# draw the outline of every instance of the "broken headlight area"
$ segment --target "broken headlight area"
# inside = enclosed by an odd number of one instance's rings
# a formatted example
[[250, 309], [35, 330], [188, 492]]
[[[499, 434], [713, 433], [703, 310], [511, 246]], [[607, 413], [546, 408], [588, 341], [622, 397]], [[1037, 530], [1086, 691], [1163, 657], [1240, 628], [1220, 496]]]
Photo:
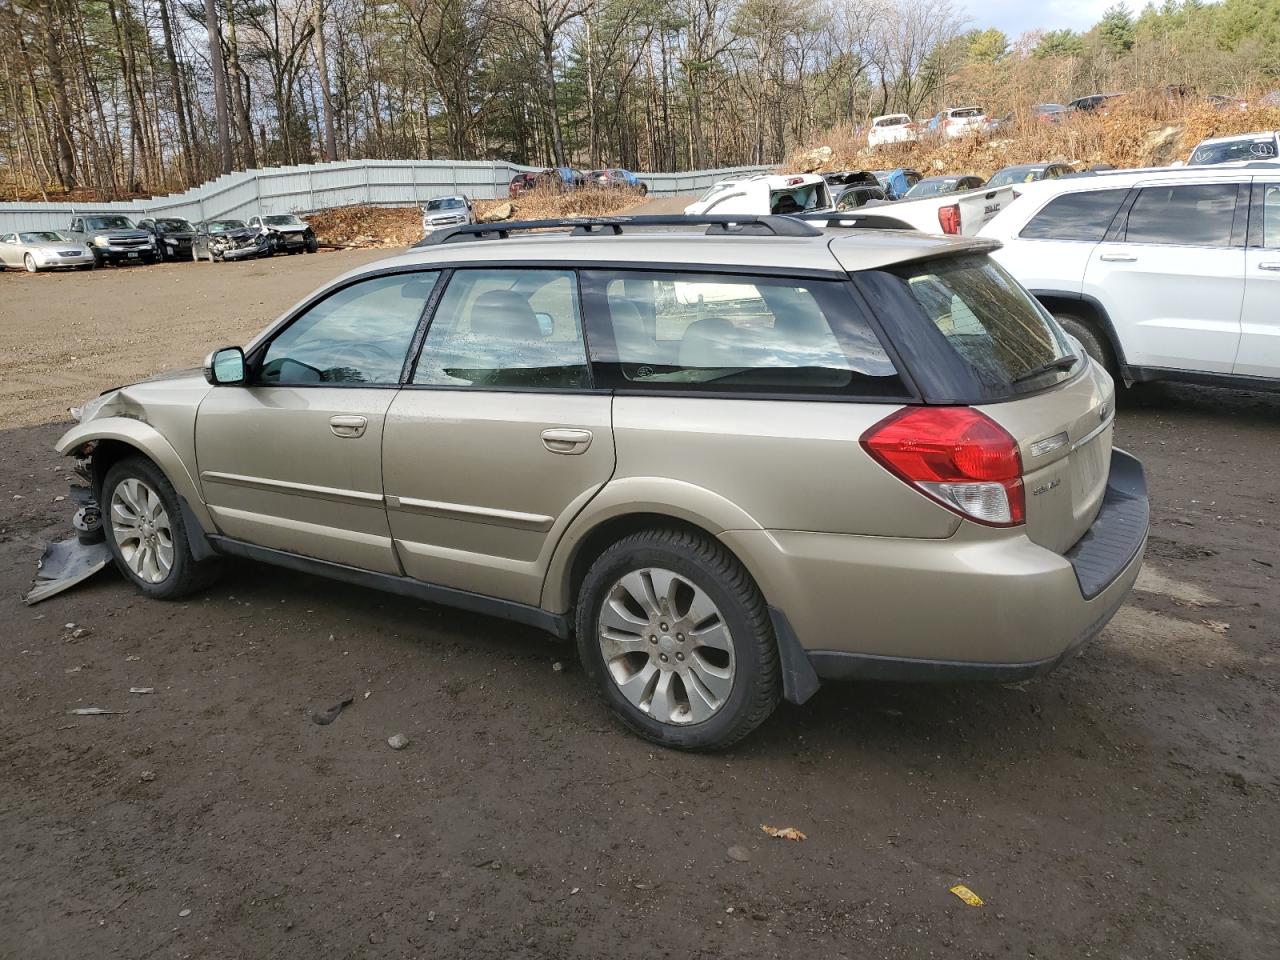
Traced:
[[[90, 487], [72, 485], [69, 491], [70, 500], [78, 505], [72, 523], [75, 534], [69, 538], [50, 544], [39, 560], [32, 588], [23, 598], [25, 604], [30, 605], [62, 592], [92, 576], [111, 562], [111, 552], [106, 542], [101, 511]], [[77, 461], [77, 473], [89, 465], [86, 460]]]

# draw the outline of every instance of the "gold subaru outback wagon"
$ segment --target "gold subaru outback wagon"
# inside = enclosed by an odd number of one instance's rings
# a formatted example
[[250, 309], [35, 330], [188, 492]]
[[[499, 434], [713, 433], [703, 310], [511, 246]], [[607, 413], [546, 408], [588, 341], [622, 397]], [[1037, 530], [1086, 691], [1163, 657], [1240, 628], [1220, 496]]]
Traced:
[[765, 720], [781, 698], [803, 703], [824, 681], [850, 678], [1019, 680], [1053, 668], [1101, 630], [1130, 592], [1145, 551], [1149, 509], [1141, 464], [1112, 446], [1113, 382], [989, 255], [991, 242], [769, 217], [624, 218], [445, 228], [413, 250], [342, 276], [299, 303], [248, 345], [214, 350], [202, 370], [113, 389], [86, 405], [58, 449], [85, 461], [117, 567], [143, 594], [163, 600], [206, 585], [223, 556], [262, 561], [530, 624], [576, 642], [586, 671], [607, 703], [633, 731], [660, 744], [691, 749], [728, 746]]

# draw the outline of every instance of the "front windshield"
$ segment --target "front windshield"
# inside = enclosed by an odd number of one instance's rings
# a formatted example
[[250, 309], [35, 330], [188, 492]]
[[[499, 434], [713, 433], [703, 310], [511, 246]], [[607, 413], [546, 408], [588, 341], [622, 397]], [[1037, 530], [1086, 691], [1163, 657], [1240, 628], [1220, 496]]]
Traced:
[[987, 182], [987, 186], [994, 187], [1026, 182], [1031, 182], [1039, 178], [1040, 171], [1038, 168], [1018, 167], [999, 171]]
[[426, 209], [429, 211], [442, 210], [460, 209], [464, 207], [465, 203], [461, 197], [447, 197], [428, 201]]
[[128, 229], [135, 229], [134, 224], [125, 216], [99, 216], [97, 217], [87, 217], [85, 221], [86, 227], [91, 230]]
[[1188, 165], [1207, 165], [1235, 161], [1245, 161], [1276, 158], [1277, 152], [1274, 142], [1266, 141], [1240, 140], [1222, 143], [1201, 145], [1193, 153]]
[[190, 222], [184, 219], [173, 218], [155, 220], [157, 231], [162, 234], [175, 233], [190, 233], [194, 232], [194, 227]]
[[263, 223], [274, 226], [297, 225], [302, 222], [294, 215], [270, 215], [262, 218]]
[[245, 229], [245, 225], [243, 221], [235, 220], [221, 220], [210, 222], [208, 226], [209, 233], [213, 234], [231, 231], [241, 229]]
[[55, 232], [43, 231], [45, 232], [26, 232], [20, 234], [20, 242], [27, 244], [52, 243], [63, 242], [65, 238]]
[[906, 199], [914, 199], [924, 197], [936, 196], [952, 192], [956, 189], [958, 178], [931, 178], [919, 182], [904, 194]]

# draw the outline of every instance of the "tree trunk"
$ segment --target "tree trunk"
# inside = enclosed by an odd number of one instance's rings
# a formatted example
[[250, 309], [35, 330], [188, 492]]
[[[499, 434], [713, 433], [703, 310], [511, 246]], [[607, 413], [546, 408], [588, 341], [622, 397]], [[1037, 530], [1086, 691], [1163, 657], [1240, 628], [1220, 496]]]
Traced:
[[57, 33], [55, 26], [55, 4], [50, 2], [46, 5], [44, 23], [45, 57], [53, 94], [54, 110], [53, 137], [56, 154], [56, 167], [61, 184], [68, 191], [76, 187], [75, 160], [71, 139], [70, 110]]
[[548, 120], [550, 128], [551, 149], [556, 167], [568, 167], [561, 130], [559, 108], [557, 100], [557, 86], [554, 69], [555, 46], [554, 39], [550, 34], [544, 34], [542, 46], [542, 59], [545, 75], [544, 79], [546, 96], [548, 101]]
[[233, 160], [227, 100], [227, 80], [222, 55], [219, 24], [215, 7], [215, 0], [204, 0], [205, 14], [208, 38], [210, 61], [213, 74], [217, 132], [221, 161], [222, 174], [227, 174], [232, 171]]
[[238, 137], [243, 148], [245, 168], [256, 168], [258, 164], [254, 144], [253, 131], [249, 116], [247, 99], [244, 88], [245, 79], [240, 68], [234, 6], [233, 0], [228, 0], [228, 82], [232, 96], [232, 105]]
[[325, 5], [323, 0], [317, 0], [314, 15], [314, 49], [317, 62], [323, 112], [324, 138], [324, 149], [325, 159], [332, 161], [337, 160], [337, 145], [329, 78], [329, 73], [324, 30], [324, 17]]
[[168, 9], [168, 0], [159, 0], [159, 11], [164, 41], [165, 53], [171, 89], [175, 102], [175, 109], [179, 133], [179, 140], [182, 152], [182, 168], [188, 183], [194, 183], [197, 177], [195, 166], [189, 120], [187, 115], [184, 92], [181, 80], [173, 39], [172, 26]]

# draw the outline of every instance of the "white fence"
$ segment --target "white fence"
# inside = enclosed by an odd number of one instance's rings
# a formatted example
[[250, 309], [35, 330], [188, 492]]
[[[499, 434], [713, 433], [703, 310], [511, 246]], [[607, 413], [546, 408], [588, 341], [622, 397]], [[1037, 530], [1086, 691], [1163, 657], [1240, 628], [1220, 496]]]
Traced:
[[[0, 203], [0, 234], [28, 230], [66, 229], [73, 213], [121, 213], [134, 219], [152, 216], [179, 217], [194, 221], [225, 218], [245, 219], [256, 214], [304, 213], [323, 208], [363, 204], [382, 206], [416, 205], [434, 197], [463, 193], [477, 200], [504, 197], [513, 174], [534, 169], [504, 162], [472, 161], [385, 161], [367, 160], [248, 170], [222, 176], [181, 193], [141, 200], [88, 204], [48, 203]], [[715, 170], [640, 175], [654, 197], [701, 192], [718, 179], [733, 175], [767, 172], [770, 167], [738, 167]]]

